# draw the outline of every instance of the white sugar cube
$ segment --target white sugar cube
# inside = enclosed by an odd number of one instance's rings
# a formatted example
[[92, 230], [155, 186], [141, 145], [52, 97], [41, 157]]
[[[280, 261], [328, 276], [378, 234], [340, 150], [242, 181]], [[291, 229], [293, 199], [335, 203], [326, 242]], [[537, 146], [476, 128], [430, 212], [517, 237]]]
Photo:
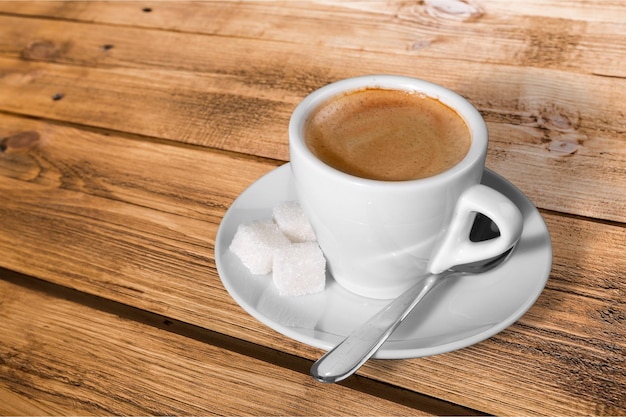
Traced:
[[273, 281], [281, 296], [295, 296], [311, 294], [323, 291], [325, 287], [325, 271], [326, 261], [320, 248], [315, 242], [303, 242], [301, 243], [294, 243], [280, 249], [275, 253], [273, 265]]
[[282, 231], [293, 243], [302, 242], [316, 241], [316, 236], [309, 222], [300, 205], [297, 201], [283, 201], [275, 205], [273, 209], [273, 216], [274, 220]]
[[237, 255], [244, 265], [249, 269], [252, 274], [267, 274], [272, 272], [273, 261], [275, 252], [279, 249], [291, 245], [290, 241], [280, 230], [275, 222], [270, 219], [262, 219], [239, 225], [236, 233], [230, 246], [230, 250]]

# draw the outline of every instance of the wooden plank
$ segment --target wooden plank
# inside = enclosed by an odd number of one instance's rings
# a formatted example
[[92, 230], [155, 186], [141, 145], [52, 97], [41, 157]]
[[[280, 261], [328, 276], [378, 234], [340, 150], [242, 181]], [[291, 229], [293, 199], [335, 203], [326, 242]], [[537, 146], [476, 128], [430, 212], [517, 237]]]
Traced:
[[[249, 317], [226, 293], [215, 270], [213, 247], [219, 221], [234, 198], [256, 178], [274, 168], [276, 163], [240, 155], [144, 140], [1, 115], [2, 125], [14, 131], [36, 131], [42, 133], [39, 144], [22, 140], [23, 148], [7, 148], [0, 156], [0, 218], [4, 219], [0, 235], [1, 266], [31, 275], [219, 332], [312, 360], [321, 352], [277, 334]], [[626, 241], [624, 225], [592, 221], [545, 212], [553, 240], [555, 260], [547, 290], [529, 313], [510, 329], [470, 349], [424, 359], [370, 362], [360, 371], [363, 375], [494, 414], [624, 414], [626, 404], [620, 395], [626, 385], [623, 362], [626, 356], [623, 327], [626, 262], [623, 257]], [[542, 398], [529, 402], [537, 386], [542, 386]], [[433, 374], [433, 369], [450, 369], [450, 373]], [[573, 392], [579, 399], [570, 401]]]
[[[12, 1], [6, 0], [1, 3], [0, 12], [5, 13], [33, 16], [54, 17], [89, 22], [136, 26], [150, 28], [154, 27], [179, 30], [192, 27], [198, 33], [214, 33], [216, 25], [210, 18], [221, 12], [230, 17], [233, 10], [242, 14], [242, 22], [248, 22], [250, 10], [254, 10], [264, 14], [256, 22], [280, 15], [298, 16], [298, 11], [315, 15], [314, 11], [318, 10], [327, 13], [342, 11], [349, 20], [350, 15], [365, 11], [372, 13], [389, 14], [404, 9], [415, 9], [419, 10], [438, 9], [441, 17], [447, 11], [449, 19], [463, 20], [466, 15], [462, 13], [466, 9], [452, 1], [427, 1], [416, 3], [403, 3], [392, 0], [360, 1], [349, 0], [339, 1], [318, 0], [293, 2], [273, 0], [269, 6], [260, 9], [255, 1], [211, 1], [206, 4], [190, 1], [164, 2], [153, 2], [149, 4], [137, 1], [115, 1], [83, 2], [51, 1]], [[483, 14], [547, 17], [560, 16], [561, 18], [581, 21], [623, 23], [624, 3], [618, 0], [598, 0], [591, 2], [584, 0], [561, 0], [555, 3], [539, 0], [511, 1], [504, 4], [498, 0], [482, 0], [471, 5], [487, 12]]]
[[608, 1], [591, 4], [575, 1], [554, 5], [520, 2], [503, 4], [496, 2], [472, 3], [442, 0], [418, 3], [387, 1], [365, 2], [225, 2], [167, 2], [151, 5], [147, 14], [145, 4], [134, 2], [86, 2], [62, 3], [56, 2], [0, 3], [0, 12], [31, 16], [49, 16], [80, 21], [235, 37], [285, 41], [309, 46], [314, 39], [315, 45], [330, 48], [343, 48], [426, 57], [462, 56], [467, 61], [560, 68], [585, 73], [624, 76], [623, 59], [626, 8], [620, 2]]
[[169, 321], [162, 318], [30, 279], [4, 270], [0, 270], [0, 370], [0, 415], [180, 415], [184, 414], [225, 415], [477, 415], [471, 410], [361, 379], [362, 389], [354, 389], [350, 386], [318, 384], [305, 371], [310, 365], [309, 361], [291, 359], [293, 369], [281, 366], [280, 352], [255, 352], [260, 359], [237, 352], [238, 346], [220, 346], [220, 336]]

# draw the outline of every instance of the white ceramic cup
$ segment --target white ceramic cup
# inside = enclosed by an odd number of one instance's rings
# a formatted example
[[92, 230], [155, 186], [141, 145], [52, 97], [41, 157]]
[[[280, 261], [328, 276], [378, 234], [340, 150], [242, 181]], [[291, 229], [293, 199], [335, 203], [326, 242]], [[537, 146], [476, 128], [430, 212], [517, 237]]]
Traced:
[[[314, 230], [327, 261], [328, 270], [341, 286], [359, 295], [375, 298], [395, 298], [415, 283], [426, 273], [439, 273], [453, 266], [494, 257], [508, 250], [520, 237], [523, 219], [518, 208], [499, 192], [480, 184], [486, 158], [488, 135], [486, 124], [477, 110], [460, 95], [436, 84], [413, 78], [390, 75], [372, 75], [341, 80], [318, 89], [305, 98], [293, 112], [289, 126], [290, 161], [298, 199]], [[471, 146], [463, 160], [443, 173], [422, 179], [403, 181], [383, 181], [360, 178], [335, 169], [321, 161], [310, 151], [305, 142], [305, 122], [315, 109], [332, 97], [365, 88], [377, 88], [418, 92], [438, 100], [454, 110], [465, 122], [471, 132]], [[498, 227], [501, 236], [483, 242], [472, 242], [469, 237], [476, 212], [489, 217]]]

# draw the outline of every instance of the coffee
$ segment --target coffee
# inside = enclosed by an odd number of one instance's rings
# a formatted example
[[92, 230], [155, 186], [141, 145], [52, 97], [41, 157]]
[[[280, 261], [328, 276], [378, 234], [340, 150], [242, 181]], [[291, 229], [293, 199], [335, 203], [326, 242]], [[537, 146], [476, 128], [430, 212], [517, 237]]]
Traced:
[[341, 171], [359, 177], [378, 180], [399, 181], [425, 178], [444, 172], [461, 161], [468, 152], [471, 144], [471, 137], [468, 127], [456, 112], [438, 100], [415, 92], [374, 88], [367, 88], [331, 98], [312, 113], [305, 125], [305, 139], [307, 146], [320, 160]]

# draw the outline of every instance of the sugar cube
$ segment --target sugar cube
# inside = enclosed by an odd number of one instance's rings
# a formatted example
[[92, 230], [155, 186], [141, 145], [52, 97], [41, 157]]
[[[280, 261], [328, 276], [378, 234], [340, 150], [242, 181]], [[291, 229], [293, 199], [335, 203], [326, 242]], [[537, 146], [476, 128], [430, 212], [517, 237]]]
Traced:
[[278, 225], [281, 231], [293, 242], [302, 242], [315, 241], [316, 237], [314, 232], [298, 201], [283, 201], [276, 204], [273, 209], [273, 216], [274, 220]]
[[243, 264], [249, 269], [251, 274], [267, 274], [271, 272], [274, 258], [274, 253], [279, 249], [287, 246], [291, 244], [290, 240], [282, 233], [275, 222], [270, 219], [261, 219], [246, 223], [240, 224], [230, 246], [230, 250], [237, 255]]
[[315, 242], [302, 242], [283, 247], [275, 252], [273, 266], [273, 281], [281, 296], [295, 296], [311, 294], [323, 291], [325, 287], [325, 271], [326, 261], [320, 248]]

